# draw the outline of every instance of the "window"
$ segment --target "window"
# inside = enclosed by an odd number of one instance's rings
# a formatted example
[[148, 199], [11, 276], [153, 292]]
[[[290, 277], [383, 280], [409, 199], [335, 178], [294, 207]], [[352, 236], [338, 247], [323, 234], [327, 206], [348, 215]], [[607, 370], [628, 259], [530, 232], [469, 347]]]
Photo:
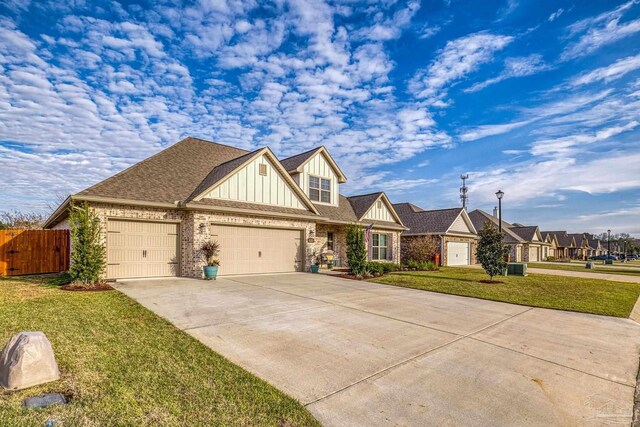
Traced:
[[264, 176], [268, 175], [267, 174], [267, 165], [265, 164], [259, 164], [259, 175]]
[[334, 233], [332, 232], [328, 232], [327, 235], [327, 250], [334, 251]]
[[372, 252], [371, 260], [386, 260], [388, 251], [388, 234], [383, 234], [373, 233], [372, 236]]
[[323, 203], [331, 203], [331, 182], [329, 179], [321, 178], [314, 176], [309, 176], [309, 196], [312, 201], [319, 201]]

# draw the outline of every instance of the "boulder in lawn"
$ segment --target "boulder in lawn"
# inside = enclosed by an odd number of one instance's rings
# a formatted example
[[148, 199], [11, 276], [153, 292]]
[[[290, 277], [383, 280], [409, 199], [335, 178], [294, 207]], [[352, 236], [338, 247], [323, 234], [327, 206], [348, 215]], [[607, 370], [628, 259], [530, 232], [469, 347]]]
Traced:
[[51, 344], [43, 332], [21, 332], [14, 335], [5, 346], [0, 354], [0, 385], [6, 389], [15, 390], [23, 389], [59, 379], [60, 375]]

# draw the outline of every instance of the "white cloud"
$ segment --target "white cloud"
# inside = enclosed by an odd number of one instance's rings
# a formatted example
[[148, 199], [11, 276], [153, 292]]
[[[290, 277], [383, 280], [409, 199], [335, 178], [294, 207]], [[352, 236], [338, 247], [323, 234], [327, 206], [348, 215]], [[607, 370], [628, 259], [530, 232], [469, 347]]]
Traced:
[[570, 83], [573, 86], [589, 84], [599, 81], [609, 82], [618, 79], [631, 72], [640, 69], [640, 55], [636, 55], [620, 59], [609, 66], [598, 68], [590, 72], [581, 75], [573, 79]]
[[484, 32], [480, 32], [465, 36], [448, 42], [442, 50], [438, 52], [438, 56], [429, 66], [426, 70], [419, 71], [409, 82], [409, 89], [418, 99], [425, 99], [433, 105], [442, 105], [448, 86], [453, 83], [476, 70], [481, 64], [489, 62], [493, 59], [494, 53], [506, 47], [514, 38], [510, 36], [496, 35]]
[[620, 22], [624, 14], [630, 10], [640, 2], [637, 0], [632, 0], [616, 8], [592, 18], [588, 18], [577, 22], [568, 27], [569, 31], [571, 37], [582, 33], [578, 41], [567, 46], [561, 56], [561, 60], [568, 60], [589, 54], [598, 49], [604, 46], [630, 36], [640, 31], [640, 19]]
[[563, 8], [559, 8], [558, 10], [550, 14], [549, 18], [548, 16], [548, 21], [551, 22], [555, 21], [557, 19], [564, 13], [564, 9]]
[[479, 126], [467, 131], [459, 136], [461, 141], [472, 141], [487, 137], [506, 133], [518, 128], [525, 126], [533, 121], [529, 120], [525, 120], [523, 121], [515, 122], [504, 124], [487, 125]]
[[466, 92], [475, 92], [507, 79], [532, 75], [542, 71], [550, 70], [550, 66], [544, 62], [541, 55], [537, 54], [532, 54], [525, 57], [513, 57], [505, 59], [505, 66], [503, 71], [498, 76], [475, 84], [464, 91]]

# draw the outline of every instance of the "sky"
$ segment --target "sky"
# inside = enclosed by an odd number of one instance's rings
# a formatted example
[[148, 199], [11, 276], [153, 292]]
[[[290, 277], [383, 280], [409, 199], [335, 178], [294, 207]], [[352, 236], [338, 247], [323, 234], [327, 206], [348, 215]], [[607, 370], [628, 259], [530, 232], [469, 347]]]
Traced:
[[268, 146], [281, 158], [324, 144], [350, 180], [340, 188], [346, 196], [384, 190], [393, 202], [409, 201], [429, 210], [459, 206], [460, 174], [469, 174], [469, 208], [491, 212], [496, 203], [495, 191], [503, 190], [503, 219], [546, 229], [640, 234], [640, 1], [569, 1], [511, 0], [474, 2], [449, 0], [422, 1], [243, 1], [142, 2], [2, 0], [0, 14], [0, 210], [45, 211], [62, 196], [75, 193], [190, 135], [247, 149]]

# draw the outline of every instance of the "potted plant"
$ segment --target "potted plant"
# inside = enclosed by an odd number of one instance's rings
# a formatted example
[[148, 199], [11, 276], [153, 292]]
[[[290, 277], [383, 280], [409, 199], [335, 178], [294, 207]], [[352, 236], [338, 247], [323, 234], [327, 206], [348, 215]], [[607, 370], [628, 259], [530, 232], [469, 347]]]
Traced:
[[314, 252], [311, 257], [311, 264], [310, 269], [312, 273], [318, 273], [319, 271], [320, 265], [319, 258], [316, 252]]
[[204, 278], [208, 280], [216, 280], [217, 275], [220, 262], [217, 258], [220, 248], [218, 241], [208, 240], [202, 243], [200, 247], [200, 253], [206, 264], [203, 268], [204, 274]]

